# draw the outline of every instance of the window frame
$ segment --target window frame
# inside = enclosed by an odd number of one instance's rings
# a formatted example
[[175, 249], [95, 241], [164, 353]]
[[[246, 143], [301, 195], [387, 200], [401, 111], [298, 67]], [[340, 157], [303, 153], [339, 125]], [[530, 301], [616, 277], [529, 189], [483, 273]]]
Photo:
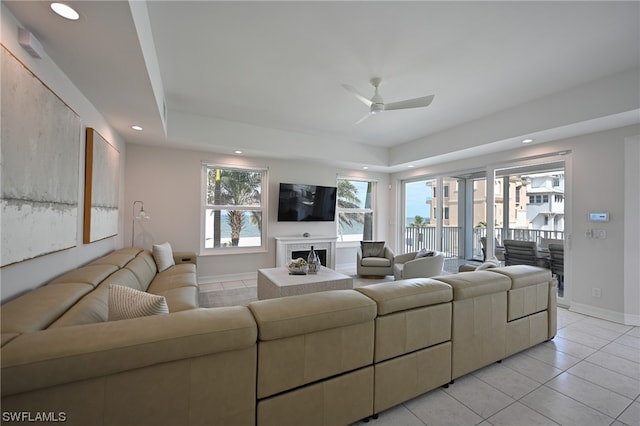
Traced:
[[336, 186], [340, 188], [340, 181], [361, 182], [373, 185], [372, 186], [371, 191], [371, 208], [342, 208], [339, 204], [339, 193], [337, 194], [336, 207], [336, 234], [338, 237], [337, 243], [341, 245], [358, 244], [364, 235], [364, 229], [363, 232], [363, 236], [358, 240], [343, 240], [340, 231], [340, 214], [343, 213], [360, 213], [365, 214], [370, 213], [372, 216], [371, 227], [372, 240], [376, 239], [378, 234], [377, 225], [377, 192], [378, 182], [377, 180], [365, 177], [338, 176], [336, 180]]
[[[201, 218], [200, 231], [200, 256], [253, 253], [268, 252], [268, 234], [267, 230], [268, 218], [268, 191], [269, 185], [268, 172], [268, 168], [248, 165], [231, 165], [219, 163], [203, 161], [201, 167], [201, 188], [200, 195], [201, 203], [200, 214]], [[218, 210], [223, 211], [227, 210], [258, 211], [261, 213], [260, 246], [237, 246], [215, 247], [206, 247], [206, 219], [208, 210]], [[218, 169], [247, 172], [261, 173], [260, 196], [260, 205], [216, 205], [207, 203], [208, 187], [208, 171], [211, 169]]]

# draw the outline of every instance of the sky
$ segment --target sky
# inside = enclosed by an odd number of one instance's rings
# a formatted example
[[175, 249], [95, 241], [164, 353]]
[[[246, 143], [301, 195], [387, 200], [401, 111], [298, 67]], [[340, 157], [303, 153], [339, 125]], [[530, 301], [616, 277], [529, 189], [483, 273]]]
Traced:
[[406, 217], [413, 218], [417, 215], [419, 215], [426, 219], [431, 217], [431, 215], [427, 205], [425, 202], [427, 199], [431, 199], [431, 188], [426, 186], [425, 181], [421, 181], [417, 182], [406, 183]]

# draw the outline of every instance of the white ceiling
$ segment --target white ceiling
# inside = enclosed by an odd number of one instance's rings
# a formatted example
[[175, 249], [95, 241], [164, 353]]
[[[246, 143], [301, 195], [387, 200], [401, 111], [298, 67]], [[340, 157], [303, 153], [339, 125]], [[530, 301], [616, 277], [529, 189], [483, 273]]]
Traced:
[[[439, 135], [459, 129], [483, 128], [482, 122], [528, 106], [535, 126], [509, 130], [515, 145], [519, 136], [535, 133], [544, 140], [544, 133], [562, 127], [564, 136], [584, 132], [581, 122], [597, 129], [639, 122], [640, 88], [630, 88], [638, 103], [612, 97], [599, 113], [576, 114], [565, 121], [550, 116], [548, 127], [534, 106], [594, 82], [631, 70], [636, 76], [640, 60], [639, 2], [544, 2], [504, 1], [441, 2], [429, 1], [280, 2], [162, 1], [69, 1], [82, 16], [76, 23], [64, 20], [49, 11], [49, 2], [5, 1], [8, 8], [24, 26], [37, 37], [51, 57], [127, 142], [192, 147], [228, 153], [239, 148], [250, 154], [286, 157], [291, 153], [291, 144], [276, 142], [299, 139], [297, 158], [323, 156], [324, 161], [361, 167], [369, 160], [350, 153], [368, 149], [382, 157], [369, 165], [392, 172], [407, 163], [403, 150], [437, 141]], [[380, 93], [388, 102], [435, 94], [434, 102], [427, 108], [386, 112], [355, 125], [368, 109], [340, 85], [347, 83], [369, 97], [374, 94], [368, 79], [381, 76]], [[431, 154], [472, 155], [506, 140], [499, 130], [475, 141], [452, 145], [451, 150], [427, 149], [414, 160], [428, 160]], [[145, 127], [144, 132], [134, 132], [129, 127], [136, 122]], [[258, 142], [261, 128], [268, 137]], [[168, 111], [163, 124], [163, 101]], [[332, 148], [344, 150], [346, 159]], [[226, 132], [210, 132], [211, 126]], [[585, 105], [574, 105], [576, 112]]]

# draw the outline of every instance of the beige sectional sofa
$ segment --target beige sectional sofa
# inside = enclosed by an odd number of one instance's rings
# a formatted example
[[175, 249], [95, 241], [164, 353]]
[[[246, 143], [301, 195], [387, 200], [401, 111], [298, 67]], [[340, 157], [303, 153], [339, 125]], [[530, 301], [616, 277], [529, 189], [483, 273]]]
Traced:
[[[178, 256], [178, 264], [158, 274], [150, 252], [125, 248], [69, 273], [2, 306], [2, 412], [50, 415], [62, 412], [67, 424], [138, 425], [346, 425], [371, 416], [434, 388], [451, 383], [454, 379], [554, 336], [556, 331], [555, 281], [548, 270], [527, 266], [515, 266], [427, 278], [414, 278], [362, 287], [252, 302], [248, 307], [198, 308], [195, 268], [190, 256]], [[104, 286], [115, 282], [167, 297], [171, 314], [118, 321], [106, 321]]]
[[[61, 422], [73, 425], [177, 425], [254, 424], [257, 325], [247, 307], [198, 309], [198, 289], [196, 275], [195, 255], [175, 254], [176, 265], [158, 274], [151, 252], [129, 248], [116, 251], [90, 264], [67, 273], [40, 287], [4, 304], [0, 309], [2, 338], [1, 361], [1, 383], [3, 423], [25, 424], [30, 419], [49, 419], [51, 424]], [[111, 283], [165, 296], [171, 314], [108, 322], [108, 290]]]

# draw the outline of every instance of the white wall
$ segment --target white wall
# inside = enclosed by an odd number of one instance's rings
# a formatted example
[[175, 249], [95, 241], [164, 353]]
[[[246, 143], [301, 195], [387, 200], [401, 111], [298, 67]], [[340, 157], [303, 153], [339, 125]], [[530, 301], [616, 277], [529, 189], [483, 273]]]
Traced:
[[[78, 168], [80, 182], [84, 182], [85, 127], [93, 127], [106, 139], [119, 149], [121, 164], [121, 190], [120, 199], [122, 204], [124, 189], [124, 172], [125, 144], [118, 134], [110, 128], [104, 119], [93, 106], [48, 56], [38, 59], [32, 58], [17, 42], [18, 21], [2, 3], [0, 12], [1, 22], [1, 42], [10, 51], [28, 68], [79, 115], [82, 121], [81, 153]], [[3, 267], [0, 272], [1, 301], [5, 301], [19, 294], [42, 285], [54, 277], [120, 247], [122, 239], [122, 210], [119, 221], [119, 236], [114, 237], [86, 245], [82, 244], [82, 215], [78, 215], [77, 247]], [[79, 207], [83, 207], [84, 197], [84, 187], [79, 185]]]
[[[448, 175], [471, 170], [491, 170], [525, 159], [540, 161], [562, 151], [570, 152], [564, 157], [569, 165], [567, 169], [566, 230], [570, 243], [566, 253], [565, 273], [570, 284], [568, 302], [573, 310], [613, 321], [639, 325], [640, 321], [638, 313], [640, 280], [638, 269], [638, 245], [632, 241], [638, 238], [639, 197], [637, 171], [640, 167], [636, 135], [640, 135], [640, 126], [629, 126], [622, 128], [570, 138], [487, 156], [449, 163], [392, 175], [393, 197], [399, 197], [402, 180], [420, 176]], [[611, 218], [610, 222], [598, 224], [587, 221], [589, 211], [609, 211]], [[584, 232], [591, 228], [604, 229], [608, 237], [603, 240], [587, 239]], [[390, 213], [390, 222], [396, 221], [400, 213], [399, 207]], [[602, 288], [602, 297], [592, 297], [593, 287]], [[625, 245], [631, 248], [631, 254], [625, 253]]]
[[[198, 260], [198, 276], [207, 279], [231, 277], [237, 275], [255, 274], [258, 268], [275, 266], [275, 236], [300, 236], [306, 232], [316, 236], [336, 236], [336, 222], [277, 222], [277, 196], [280, 182], [311, 184], [335, 186], [337, 176], [366, 178], [378, 180], [378, 205], [382, 207], [377, 219], [379, 232], [376, 238], [385, 239], [387, 235], [388, 174], [338, 169], [312, 162], [286, 159], [253, 158], [215, 154], [203, 151], [182, 150], [129, 144], [127, 148], [125, 206], [125, 247], [131, 244], [133, 202], [138, 199], [144, 202], [145, 211], [151, 215], [151, 220], [144, 222], [136, 222], [136, 244], [149, 248], [152, 244], [169, 241], [175, 251], [199, 251], [200, 238], [201, 174], [203, 161], [212, 162], [224, 165], [245, 165], [268, 168], [269, 187], [267, 232], [268, 236], [268, 252], [232, 255], [225, 254], [200, 256]], [[355, 249], [350, 244], [339, 244], [336, 261], [338, 265], [355, 261]], [[137, 236], [143, 228], [147, 239], [140, 244]]]

